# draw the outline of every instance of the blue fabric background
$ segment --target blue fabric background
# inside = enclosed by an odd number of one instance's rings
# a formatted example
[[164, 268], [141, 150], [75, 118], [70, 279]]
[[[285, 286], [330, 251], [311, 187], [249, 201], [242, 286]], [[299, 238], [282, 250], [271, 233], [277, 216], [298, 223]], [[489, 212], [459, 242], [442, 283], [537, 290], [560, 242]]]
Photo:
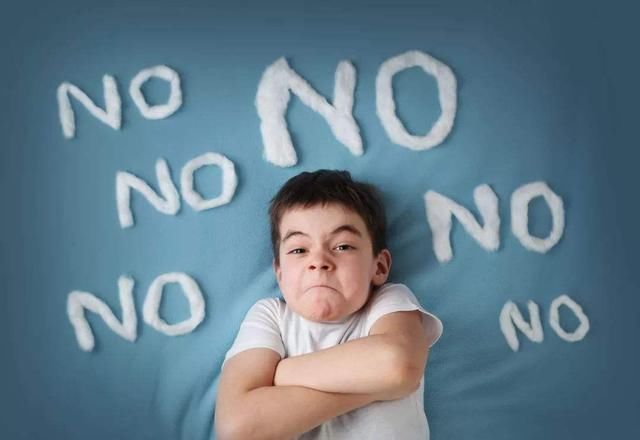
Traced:
[[[0, 18], [1, 82], [0, 109], [1, 272], [0, 319], [1, 323], [1, 439], [203, 439], [212, 437], [212, 416], [221, 363], [249, 306], [259, 298], [278, 295], [271, 267], [266, 209], [269, 198], [286, 179], [306, 169], [341, 168], [382, 187], [388, 211], [394, 280], [409, 284], [424, 305], [443, 320], [445, 331], [429, 358], [425, 398], [433, 439], [565, 439], [632, 438], [640, 435], [636, 417], [640, 406], [638, 336], [639, 285], [635, 252], [638, 246], [637, 170], [638, 34], [634, 2], [554, 1], [260, 1], [174, 2], [160, 0], [121, 2], [72, 1], [6, 4]], [[458, 109], [454, 130], [443, 144], [430, 151], [414, 152], [391, 143], [375, 114], [375, 77], [382, 61], [414, 48], [430, 54], [451, 66], [459, 83]], [[280, 169], [264, 161], [254, 98], [263, 69], [282, 56], [321, 93], [331, 99], [335, 67], [341, 59], [351, 59], [358, 71], [354, 113], [365, 141], [365, 156], [355, 157], [333, 137], [326, 122], [293, 96], [287, 118], [300, 161], [295, 167]], [[240, 185], [231, 204], [197, 214], [184, 201], [179, 216], [158, 214], [139, 194], [133, 195], [134, 228], [120, 230], [115, 201], [115, 172], [133, 172], [156, 186], [154, 161], [166, 157], [176, 180], [184, 163], [208, 150], [224, 154], [236, 164]], [[431, 189], [457, 200], [475, 213], [473, 189], [485, 182], [500, 196], [501, 246], [497, 253], [486, 253], [455, 221], [452, 237], [455, 258], [445, 265], [436, 262], [422, 196]], [[162, 273], [184, 271], [198, 281], [206, 300], [206, 319], [192, 334], [167, 338], [142, 322], [141, 309], [149, 284]], [[566, 226], [562, 240], [547, 255], [529, 252], [510, 234], [509, 199], [514, 189], [536, 180], [544, 180], [565, 200]], [[97, 343], [92, 354], [80, 351], [65, 311], [70, 291], [86, 289], [106, 301], [120, 317], [116, 279], [124, 273], [134, 277], [139, 321], [137, 343], [120, 339], [96, 316], [89, 317]], [[69, 80], [103, 105], [101, 77], [106, 73], [116, 75], [123, 102], [123, 130], [114, 132], [76, 104], [77, 138], [64, 140], [58, 118], [56, 87]], [[164, 63], [180, 72], [185, 100], [181, 109], [167, 120], [149, 121], [141, 116], [127, 92], [130, 80], [140, 69]], [[439, 113], [434, 80], [415, 68], [397, 75], [394, 82], [399, 114], [412, 133], [425, 134]], [[528, 299], [540, 305], [545, 339], [540, 345], [520, 336], [520, 352], [511, 352], [498, 326], [499, 311], [507, 300], [516, 302], [525, 315]], [[559, 339], [548, 324], [550, 302], [565, 292], [579, 303], [592, 323], [586, 339], [572, 344]], [[176, 322], [188, 317], [187, 301], [174, 286], [166, 290], [161, 310], [167, 322]], [[531, 204], [530, 230], [541, 237], [549, 232], [552, 218], [539, 198]], [[210, 167], [199, 172], [197, 182], [205, 197], [219, 194], [219, 173]], [[164, 102], [169, 91], [163, 82], [150, 81], [145, 90], [154, 102]], [[562, 323], [570, 330], [577, 320], [563, 308]]]

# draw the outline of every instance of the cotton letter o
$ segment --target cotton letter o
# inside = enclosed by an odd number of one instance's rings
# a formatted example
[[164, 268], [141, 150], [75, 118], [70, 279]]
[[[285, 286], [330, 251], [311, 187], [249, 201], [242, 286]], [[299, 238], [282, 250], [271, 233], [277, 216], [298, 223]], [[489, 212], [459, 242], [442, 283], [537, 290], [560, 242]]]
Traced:
[[[189, 333], [195, 329], [203, 320], [205, 315], [205, 305], [203, 296], [196, 282], [190, 277], [183, 273], [167, 273], [159, 276], [153, 281], [148, 290], [143, 307], [143, 318], [146, 323], [157, 330], [169, 336], [174, 336]], [[186, 320], [172, 325], [168, 324], [159, 317], [159, 309], [164, 286], [169, 283], [179, 283], [189, 303], [191, 317]]]
[[[182, 97], [180, 81], [180, 77], [176, 71], [164, 65], [154, 66], [141, 71], [131, 80], [129, 91], [134, 102], [143, 116], [148, 119], [162, 119], [166, 118], [178, 110], [182, 103]], [[167, 103], [153, 106], [149, 105], [143, 95], [141, 89], [142, 85], [153, 76], [170, 82], [170, 95]]]

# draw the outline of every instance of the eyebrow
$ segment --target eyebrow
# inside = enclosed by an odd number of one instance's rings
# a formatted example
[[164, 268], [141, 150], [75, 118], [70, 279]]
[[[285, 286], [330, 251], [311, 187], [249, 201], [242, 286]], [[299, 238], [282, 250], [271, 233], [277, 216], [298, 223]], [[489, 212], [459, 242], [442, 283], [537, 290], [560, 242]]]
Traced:
[[[344, 224], [334, 229], [329, 235], [336, 235], [341, 232], [349, 232], [359, 237], [362, 237], [362, 233], [354, 226], [350, 224]], [[301, 231], [297, 231], [288, 231], [285, 235], [281, 242], [283, 243], [290, 238], [294, 236], [300, 235], [302, 236], [309, 237], [309, 235]]]

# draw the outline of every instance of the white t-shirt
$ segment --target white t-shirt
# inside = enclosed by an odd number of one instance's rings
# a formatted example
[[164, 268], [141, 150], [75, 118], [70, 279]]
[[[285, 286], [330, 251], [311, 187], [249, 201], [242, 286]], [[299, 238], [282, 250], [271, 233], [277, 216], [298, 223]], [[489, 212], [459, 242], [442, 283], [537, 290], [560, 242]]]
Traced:
[[[310, 321], [292, 311], [282, 298], [267, 298], [257, 301], [245, 316], [235, 340], [225, 357], [225, 362], [237, 353], [254, 348], [268, 348], [277, 352], [282, 358], [296, 356], [332, 347], [348, 341], [368, 336], [370, 330], [377, 319], [386, 314], [398, 311], [420, 310], [423, 314], [423, 324], [431, 347], [441, 336], [443, 329], [441, 321], [434, 315], [425, 310], [411, 291], [403, 284], [385, 284], [378, 289], [364, 307], [340, 322], [318, 322]], [[383, 440], [429, 440], [429, 428], [423, 404], [424, 377], [418, 389], [404, 398], [392, 401], [375, 402], [334, 418], [298, 437], [299, 440], [354, 440], [358, 439]]]

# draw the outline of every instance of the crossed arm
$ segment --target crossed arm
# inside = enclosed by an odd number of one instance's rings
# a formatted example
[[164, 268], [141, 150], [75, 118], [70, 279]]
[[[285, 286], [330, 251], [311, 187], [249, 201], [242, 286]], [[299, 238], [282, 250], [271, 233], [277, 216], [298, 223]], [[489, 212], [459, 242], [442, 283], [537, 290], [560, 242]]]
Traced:
[[227, 362], [222, 372], [216, 404], [215, 427], [218, 439], [287, 439], [308, 431], [332, 418], [377, 401], [392, 400], [403, 397], [417, 389], [427, 361], [428, 349], [419, 311], [390, 313], [377, 320], [368, 336], [333, 347], [304, 355], [282, 359], [276, 352], [268, 349], [253, 349], [237, 354]]

